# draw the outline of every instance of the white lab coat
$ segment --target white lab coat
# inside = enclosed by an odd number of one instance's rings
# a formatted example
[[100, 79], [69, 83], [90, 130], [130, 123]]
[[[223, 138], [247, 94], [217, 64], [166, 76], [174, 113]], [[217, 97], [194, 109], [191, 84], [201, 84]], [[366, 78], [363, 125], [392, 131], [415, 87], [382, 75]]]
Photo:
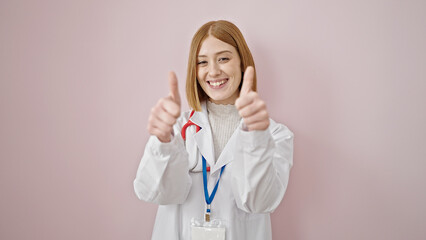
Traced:
[[212, 134], [207, 115], [206, 104], [202, 102], [202, 112], [197, 112], [191, 117], [191, 121], [200, 126], [201, 130], [197, 134], [195, 125], [188, 127], [186, 131], [186, 142], [181, 136], [182, 126], [188, 121], [189, 112], [183, 113], [174, 126], [174, 135], [170, 143], [161, 143], [155, 135], [149, 138], [134, 181], [134, 189], [139, 199], [149, 202], [159, 204], [152, 236], [152, 240], [190, 240], [191, 218], [203, 219], [206, 205], [204, 196], [201, 153], [211, 168], [208, 180], [209, 195], [211, 193], [217, 180], [222, 166], [226, 165], [220, 180], [219, 186], [211, 206], [211, 219], [219, 219], [226, 225], [226, 240], [265, 240], [272, 239], [270, 213], [275, 210], [282, 200], [288, 184], [289, 173], [293, 163], [293, 133], [285, 126], [270, 120], [269, 129], [264, 131], [246, 131], [242, 129], [242, 121], [229, 140], [215, 164]]

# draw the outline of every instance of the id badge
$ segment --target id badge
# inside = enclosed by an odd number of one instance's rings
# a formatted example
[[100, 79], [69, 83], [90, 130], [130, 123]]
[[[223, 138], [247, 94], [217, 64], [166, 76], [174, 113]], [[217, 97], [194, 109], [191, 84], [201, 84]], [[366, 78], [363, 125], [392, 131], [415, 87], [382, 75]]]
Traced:
[[207, 222], [201, 221], [197, 219], [192, 219], [191, 222], [191, 240], [225, 240], [225, 228], [220, 220], [215, 219], [209, 222]]

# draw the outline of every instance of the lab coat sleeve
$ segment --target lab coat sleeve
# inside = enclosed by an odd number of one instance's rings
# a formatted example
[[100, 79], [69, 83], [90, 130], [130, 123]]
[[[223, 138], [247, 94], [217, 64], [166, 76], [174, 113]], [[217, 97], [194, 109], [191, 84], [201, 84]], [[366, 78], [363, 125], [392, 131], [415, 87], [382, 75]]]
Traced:
[[174, 127], [174, 135], [169, 143], [161, 143], [156, 136], [150, 136], [145, 148], [144, 153], [137, 171], [136, 177], [134, 181], [134, 190], [139, 199], [149, 202], [163, 205], [168, 204], [179, 204], [185, 201], [190, 189], [192, 183], [188, 168], [188, 154], [185, 148], [183, 140], [180, 134], [182, 118]]
[[287, 187], [289, 178], [290, 170], [293, 164], [293, 134], [286, 126], [271, 121], [269, 129], [264, 131], [246, 131], [239, 129], [239, 135], [237, 149], [234, 160], [232, 164], [232, 174], [233, 176], [232, 187], [237, 206], [242, 210], [251, 213], [266, 213], [273, 212], [279, 205], [283, 197]]

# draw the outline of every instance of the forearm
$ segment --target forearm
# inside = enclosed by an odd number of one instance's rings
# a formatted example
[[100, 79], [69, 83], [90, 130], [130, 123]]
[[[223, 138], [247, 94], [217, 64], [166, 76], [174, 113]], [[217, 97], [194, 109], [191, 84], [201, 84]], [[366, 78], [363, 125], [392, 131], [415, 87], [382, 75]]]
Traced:
[[261, 213], [271, 212], [276, 209], [281, 201], [287, 188], [290, 170], [292, 165], [293, 137], [292, 133], [288, 130], [277, 133], [273, 138], [269, 130], [249, 132], [239, 131], [241, 141], [234, 160], [232, 164], [233, 178], [233, 189], [237, 206], [246, 212]]
[[180, 203], [184, 202], [188, 194], [191, 184], [191, 179], [188, 172], [188, 155], [183, 145], [182, 139], [178, 136], [174, 137], [170, 143], [161, 143], [155, 136], [151, 136], [146, 146], [145, 151], [138, 169], [136, 178], [134, 181], [134, 189], [139, 199], [149, 202], [160, 204]]

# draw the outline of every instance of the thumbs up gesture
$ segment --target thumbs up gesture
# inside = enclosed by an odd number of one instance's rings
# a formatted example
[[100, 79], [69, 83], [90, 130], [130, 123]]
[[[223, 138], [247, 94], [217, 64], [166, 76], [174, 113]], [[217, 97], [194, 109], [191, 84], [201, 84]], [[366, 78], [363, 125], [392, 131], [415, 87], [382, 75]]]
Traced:
[[178, 86], [178, 81], [176, 76], [174, 72], [169, 72], [169, 82], [170, 92], [169, 96], [160, 99], [157, 103], [151, 110], [149, 118], [148, 125], [147, 129], [151, 135], [155, 135], [162, 142], [170, 142], [173, 130], [173, 126], [180, 115], [181, 111], [181, 101]]
[[239, 98], [236, 100], [235, 105], [238, 110], [240, 115], [243, 119], [244, 123], [246, 127], [249, 131], [260, 130], [266, 130], [269, 126], [269, 116], [267, 111], [265, 102], [259, 97], [258, 93], [252, 90], [253, 81], [254, 77], [254, 69], [252, 66], [248, 66], [244, 74], [243, 83], [240, 93]]

